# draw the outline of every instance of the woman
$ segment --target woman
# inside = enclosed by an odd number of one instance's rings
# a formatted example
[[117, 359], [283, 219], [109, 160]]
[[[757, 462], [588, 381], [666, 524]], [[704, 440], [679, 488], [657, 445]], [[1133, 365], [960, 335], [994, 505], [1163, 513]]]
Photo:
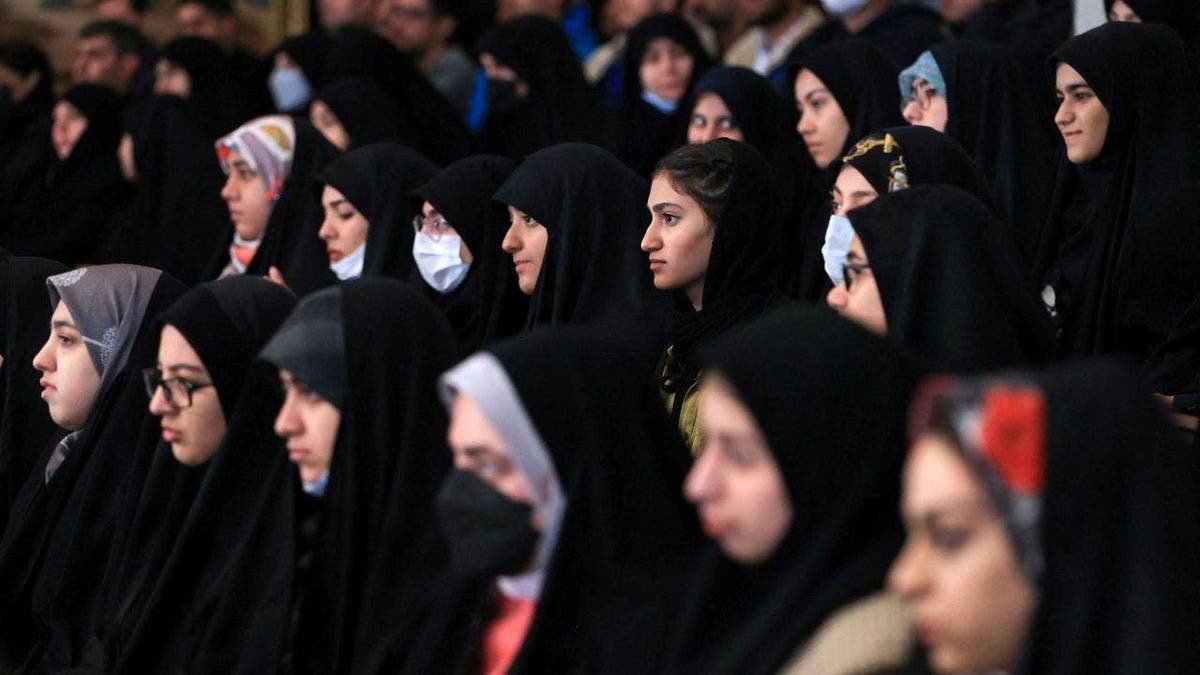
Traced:
[[643, 20], [629, 32], [624, 55], [623, 80], [617, 109], [610, 122], [610, 146], [618, 157], [640, 175], [649, 176], [653, 171], [656, 162], [673, 148], [687, 123], [687, 104], [694, 84], [709, 67], [711, 60], [692, 27], [684, 17], [673, 14], [655, 14]]
[[1200, 39], [1200, 8], [1186, 0], [1105, 0], [1105, 7], [1109, 21], [1116, 22], [1156, 23], [1170, 26], [1195, 50]]
[[847, 214], [854, 233], [844, 265], [844, 281], [828, 293], [828, 306], [874, 332], [891, 338], [932, 370], [943, 372], [980, 372], [1019, 364], [1040, 363], [1048, 358], [1052, 342], [1052, 329], [1038, 305], [1035, 293], [1022, 273], [1014, 247], [1005, 239], [1003, 226], [977, 198], [951, 185], [918, 186], [887, 195]]
[[1027, 265], [1036, 253], [1037, 239], [1049, 206], [1056, 150], [1045, 113], [1051, 103], [1030, 94], [1017, 61], [1005, 47], [985, 42], [962, 40], [932, 47], [899, 75], [902, 112], [910, 124], [927, 126], [955, 138], [982, 169], [1002, 219], [1011, 225], [1014, 239]]
[[[125, 494], [125, 519], [106, 573], [101, 633], [108, 668], [117, 672], [162, 672], [194, 667], [213, 672], [251, 667], [274, 668], [275, 660], [253, 661], [248, 651], [278, 656], [279, 640], [286, 615], [272, 599], [283, 573], [272, 562], [247, 560], [248, 538], [239, 522], [268, 515], [255, 498], [267, 487], [278, 490], [283, 471], [262, 466], [262, 457], [271, 452], [283, 465], [283, 447], [272, 434], [271, 419], [281, 400], [274, 372], [264, 364], [254, 364], [257, 353], [286, 317], [296, 300], [287, 290], [262, 278], [236, 276], [206, 283], [190, 291], [158, 317], [159, 337], [156, 364], [143, 371], [150, 412], [157, 418], [139, 440], [146, 472], [143, 490]], [[239, 495], [233, 502], [254, 511], [222, 523], [218, 517], [231, 495]], [[265, 518], [257, 525], [267, 532], [284, 531], [291, 521]]]
[[336, 155], [336, 149], [308, 124], [282, 115], [254, 119], [216, 141], [216, 154], [227, 179], [219, 194], [226, 203], [233, 228], [225, 246], [219, 249], [204, 276], [210, 279], [231, 274], [267, 275], [274, 268], [292, 289], [302, 294], [329, 283], [332, 279], [326, 255], [316, 234], [317, 225], [312, 196], [317, 176]]
[[[1164, 26], [1112, 22], [1072, 39], [1055, 51], [1053, 70], [1060, 103], [1055, 120], [1064, 139], [1067, 159], [1060, 168], [1049, 220], [1041, 235], [1034, 277], [1059, 330], [1059, 354], [1125, 353], [1135, 360], [1143, 359], [1166, 338], [1200, 292], [1200, 271], [1193, 263], [1200, 241], [1193, 214], [1200, 212], [1200, 151], [1200, 130], [1192, 122], [1200, 106], [1200, 88], [1193, 77], [1187, 50], [1176, 34]], [[1160, 152], [1163, 147], [1181, 148], [1179, 152]]]
[[47, 142], [51, 111], [54, 105], [53, 80], [54, 75], [47, 55], [37, 44], [26, 40], [0, 39], [0, 241], [6, 238], [14, 216], [13, 210], [18, 200], [36, 179], [36, 171], [51, 151]]
[[699, 369], [696, 352], [699, 346], [738, 324], [753, 320], [779, 299], [772, 290], [778, 267], [774, 248], [781, 227], [771, 167], [752, 146], [723, 138], [700, 145], [687, 145], [665, 157], [658, 165], [646, 203], [652, 218], [640, 245], [648, 255], [656, 289], [674, 292], [669, 343], [658, 370], [660, 389], [674, 422], [679, 426], [695, 455], [703, 443], [696, 424]]
[[83, 646], [94, 632], [99, 590], [120, 508], [113, 492], [123, 490], [133, 477], [131, 453], [146, 415], [144, 392], [136, 366], [153, 359], [149, 322], [184, 291], [180, 283], [154, 269], [125, 265], [108, 265], [69, 271], [46, 279], [53, 308], [47, 341], [32, 362], [41, 373], [42, 397], [54, 422], [66, 432], [66, 436], [38, 460], [15, 502], [0, 548], [0, 611], [6, 668], [16, 669], [22, 662], [35, 669], [59, 670], [74, 666]]
[[507, 209], [491, 198], [513, 172], [515, 165], [510, 159], [493, 155], [477, 155], [452, 164], [412, 193], [421, 207], [413, 226], [418, 225], [412, 252], [425, 294], [442, 310], [454, 331], [463, 357], [471, 354], [485, 344], [521, 332], [528, 310], [528, 298], [520, 291], [511, 261], [500, 246], [509, 225]]
[[[399, 142], [404, 135], [400, 125], [400, 104], [394, 97], [371, 79], [361, 76], [341, 78], [326, 85], [317, 91], [309, 110], [309, 120], [334, 146], [343, 151], [378, 142]], [[370, 105], [363, 105], [363, 101], [370, 101]]]
[[636, 673], [661, 673], [662, 644], [677, 606], [679, 570], [685, 567], [699, 535], [678, 492], [688, 457], [646, 378], [648, 362], [620, 337], [594, 328], [573, 327], [535, 333], [497, 344], [461, 363], [442, 377], [442, 395], [451, 418], [447, 436], [455, 467], [438, 492], [438, 512], [450, 551], [451, 568], [414, 644], [409, 648], [403, 672], [537, 673], [581, 671]]
[[454, 362], [456, 344], [438, 311], [403, 281], [364, 277], [320, 291], [303, 300], [261, 353], [263, 358], [278, 368], [285, 396], [275, 421], [275, 432], [285, 440], [289, 459], [296, 465], [305, 494], [298, 506], [295, 558], [279, 560], [296, 574], [284, 667], [313, 672], [360, 672], [379, 656], [385, 635], [411, 629], [409, 621], [424, 608], [425, 591], [445, 563], [445, 552], [434, 522], [434, 494], [450, 465], [441, 435], [446, 415], [437, 402], [436, 377]]
[[695, 569], [684, 596], [688, 599], [669, 649], [669, 673], [895, 673], [908, 659], [910, 628], [903, 607], [883, 593], [886, 571], [904, 538], [894, 499], [898, 498], [906, 408], [914, 381], [901, 356], [882, 340], [847, 322], [814, 309], [805, 308], [779, 314], [725, 334], [702, 351], [706, 371], [701, 387], [700, 417], [706, 444], [684, 482], [684, 492], [696, 508], [705, 533], [714, 540]]
[[647, 183], [612, 155], [593, 145], [570, 143], [547, 148], [525, 159], [495, 195], [496, 200], [508, 206], [511, 223], [502, 243], [503, 250], [512, 256], [521, 292], [531, 297], [526, 327], [545, 325], [593, 324], [638, 318], [655, 327], [662, 321], [662, 300], [653, 293], [649, 270], [638, 243], [646, 224], [644, 205]]
[[1200, 627], [1200, 592], [1192, 572], [1200, 562], [1196, 535], [1195, 458], [1181, 444], [1144, 384], [1113, 364], [1095, 363], [1064, 367], [1040, 376], [1020, 375], [932, 384], [913, 405], [913, 440], [905, 468], [902, 509], [909, 539], [889, 575], [889, 587], [907, 601], [934, 672], [1141, 673], [1191, 673], [1200, 668], [1200, 651], [1191, 637]]
[[409, 240], [413, 211], [409, 192], [437, 174], [438, 168], [426, 158], [408, 147], [394, 143], [378, 143], [356, 149], [332, 161], [319, 175], [318, 180], [323, 185], [318, 192], [323, 218], [317, 233], [327, 252], [329, 269], [342, 281], [365, 275], [382, 275], [405, 279], [413, 274]]

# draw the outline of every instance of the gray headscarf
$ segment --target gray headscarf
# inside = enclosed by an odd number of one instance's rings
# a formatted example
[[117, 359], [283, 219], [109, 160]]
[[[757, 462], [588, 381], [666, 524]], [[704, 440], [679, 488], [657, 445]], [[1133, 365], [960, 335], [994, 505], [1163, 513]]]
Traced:
[[341, 288], [336, 286], [310, 294], [300, 302], [260, 353], [259, 357], [282, 369], [290, 371], [295, 379], [336, 407], [342, 409], [348, 389]]

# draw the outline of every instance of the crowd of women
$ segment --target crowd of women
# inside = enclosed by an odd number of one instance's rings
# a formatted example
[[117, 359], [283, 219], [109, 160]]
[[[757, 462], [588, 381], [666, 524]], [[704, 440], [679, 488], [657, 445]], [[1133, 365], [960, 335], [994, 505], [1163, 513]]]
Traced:
[[[822, 673], [1200, 673], [1200, 455], [1194, 441], [1200, 389], [1200, 63], [1185, 25], [1115, 21], [1062, 42], [1036, 70], [1003, 41], [946, 40], [900, 65], [870, 40], [843, 36], [793, 51], [782, 92], [752, 69], [715, 64], [688, 17], [670, 12], [648, 16], [627, 34], [617, 96], [589, 85], [568, 36], [554, 20], [529, 15], [497, 23], [478, 43], [489, 109], [477, 135], [401, 53], [366, 28], [334, 33], [307, 116], [278, 113], [246, 119], [213, 44], [182, 37], [160, 50], [155, 92], [132, 126], [126, 99], [100, 84], [76, 84], [55, 100], [27, 44], [0, 45], [0, 73], [18, 76], [0, 116], [7, 151], [0, 261], [0, 671], [31, 673]], [[1116, 1], [1113, 16], [1139, 6], [1148, 22], [1159, 3]], [[123, 168], [117, 152], [123, 132], [134, 149]]]

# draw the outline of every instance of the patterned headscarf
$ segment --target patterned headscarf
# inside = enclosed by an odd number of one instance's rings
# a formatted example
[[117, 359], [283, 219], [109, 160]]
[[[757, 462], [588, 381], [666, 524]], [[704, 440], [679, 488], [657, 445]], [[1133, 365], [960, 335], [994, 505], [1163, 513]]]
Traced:
[[942, 97], [947, 95], [945, 80], [940, 68], [931, 51], [925, 50], [913, 64], [901, 71], [898, 78], [901, 101], [901, 112], [915, 97], [912, 90], [913, 80], [920, 78], [929, 83]]
[[215, 147], [222, 169], [227, 175], [230, 171], [228, 157], [231, 152], [238, 152], [252, 169], [260, 175], [269, 198], [276, 198], [291, 170], [296, 144], [295, 128], [292, 119], [285, 115], [271, 115], [258, 118], [247, 123], [216, 141]]

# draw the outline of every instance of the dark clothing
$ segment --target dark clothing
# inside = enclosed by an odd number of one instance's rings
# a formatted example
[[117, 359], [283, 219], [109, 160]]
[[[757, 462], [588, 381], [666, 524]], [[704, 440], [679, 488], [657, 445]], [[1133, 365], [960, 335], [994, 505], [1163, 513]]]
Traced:
[[868, 41], [883, 53], [896, 68], [901, 69], [911, 63], [923, 52], [944, 39], [941, 17], [936, 11], [914, 4], [894, 4], [856, 34], [849, 33], [841, 21], [835, 20], [826, 23], [797, 45], [789, 56], [789, 61], [797, 60], [818, 52], [833, 43], [853, 37]]

